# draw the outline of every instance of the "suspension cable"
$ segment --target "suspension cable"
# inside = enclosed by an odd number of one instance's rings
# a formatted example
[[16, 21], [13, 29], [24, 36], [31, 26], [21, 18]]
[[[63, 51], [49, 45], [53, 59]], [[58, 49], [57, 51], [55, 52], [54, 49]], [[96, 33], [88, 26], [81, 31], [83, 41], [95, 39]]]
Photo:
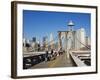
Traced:
[[79, 40], [77, 37], [75, 37], [78, 42], [79, 42], [88, 49], [90, 50], [90, 48], [86, 45], [80, 41]]
[[[44, 45], [47, 46], [48, 45], [57, 39], [58, 39], [58, 36], [57, 36], [52, 40], [50, 41], [46, 44]], [[38, 48], [33, 49], [36, 50], [38, 50]]]

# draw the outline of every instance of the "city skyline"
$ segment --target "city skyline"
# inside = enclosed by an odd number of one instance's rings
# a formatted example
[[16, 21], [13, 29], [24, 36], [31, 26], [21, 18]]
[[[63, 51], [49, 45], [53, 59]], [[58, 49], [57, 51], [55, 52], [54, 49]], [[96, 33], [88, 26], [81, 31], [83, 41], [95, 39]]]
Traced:
[[68, 26], [67, 25], [69, 20], [72, 20], [75, 25], [73, 28], [74, 28], [74, 30], [80, 29], [81, 27], [85, 29], [86, 31], [86, 35], [90, 37], [91, 35], [90, 36], [91, 31], [89, 30], [91, 30], [90, 26], [91, 28], [90, 21], [91, 15], [88, 13], [80, 13], [64, 12], [59, 12], [43, 11], [37, 11], [27, 10], [23, 10], [23, 28], [24, 38], [29, 39], [30, 39], [31, 41], [32, 37], [36, 37], [38, 41], [39, 40], [42, 40], [44, 36], [50, 37], [51, 32], [52, 33], [54, 37], [54, 38], [58, 35], [57, 32], [58, 31], [66, 31], [68, 30]]

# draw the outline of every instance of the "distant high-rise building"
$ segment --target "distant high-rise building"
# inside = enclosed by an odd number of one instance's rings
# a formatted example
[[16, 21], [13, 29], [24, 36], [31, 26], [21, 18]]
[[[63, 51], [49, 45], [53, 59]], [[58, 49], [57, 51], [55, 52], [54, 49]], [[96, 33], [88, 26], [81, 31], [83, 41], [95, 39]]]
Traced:
[[23, 52], [26, 52], [27, 51], [26, 44], [26, 40], [27, 39], [23, 38]]
[[36, 37], [33, 37], [32, 40], [32, 42], [36, 42]]
[[80, 28], [82, 29], [78, 29], [76, 32], [75, 39], [75, 49], [79, 49], [85, 47], [86, 43], [86, 36], [85, 29], [84, 28]]
[[47, 38], [47, 36], [43, 37], [43, 44], [46, 44]]
[[52, 32], [50, 35], [50, 45], [51, 49], [54, 49], [54, 40]]
[[87, 35], [86, 38], [86, 44], [87, 46], [91, 45], [91, 42], [89, 37]]
[[44, 38], [43, 36], [43, 50], [47, 50], [48, 48], [48, 40], [46, 35]]

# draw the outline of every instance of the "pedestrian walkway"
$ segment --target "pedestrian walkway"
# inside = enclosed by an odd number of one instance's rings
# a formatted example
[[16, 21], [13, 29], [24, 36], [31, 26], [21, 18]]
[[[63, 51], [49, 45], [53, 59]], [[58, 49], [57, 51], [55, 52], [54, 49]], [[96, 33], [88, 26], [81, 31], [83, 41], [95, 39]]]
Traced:
[[71, 67], [75, 66], [75, 64], [71, 58], [70, 57], [68, 58], [65, 53], [64, 54], [59, 56], [54, 60], [48, 61], [44, 61], [40, 63], [35, 65], [32, 67], [31, 68], [31, 69], [38, 68], [48, 68], [61, 67]]

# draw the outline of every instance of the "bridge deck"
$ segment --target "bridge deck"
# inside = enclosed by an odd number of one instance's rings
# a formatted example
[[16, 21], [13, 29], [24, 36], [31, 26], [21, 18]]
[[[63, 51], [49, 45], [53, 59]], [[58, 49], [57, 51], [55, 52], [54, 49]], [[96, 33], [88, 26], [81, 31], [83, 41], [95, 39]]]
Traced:
[[[66, 67], [81, 66], [87, 66], [87, 64], [90, 65], [91, 63], [91, 59], [90, 52], [88, 52], [80, 51], [82, 52], [78, 51], [80, 52], [72, 52], [68, 54], [70, 55], [66, 55], [69, 53], [64, 53], [58, 56], [54, 59], [52, 60], [51, 58], [49, 61], [45, 61], [45, 53], [44, 52], [40, 53], [34, 53], [36, 54], [32, 53], [26, 54], [24, 56], [24, 68], [34, 69], [35, 68], [47, 68], [62, 67]], [[31, 67], [26, 67], [29, 66]]]
[[64, 54], [59, 56], [54, 60], [45, 62], [45, 61], [38, 64], [32, 67], [31, 68], [31, 69], [38, 68], [48, 68], [61, 67], [69, 67], [76, 66], [70, 57], [69, 59], [68, 59], [65, 53]]

